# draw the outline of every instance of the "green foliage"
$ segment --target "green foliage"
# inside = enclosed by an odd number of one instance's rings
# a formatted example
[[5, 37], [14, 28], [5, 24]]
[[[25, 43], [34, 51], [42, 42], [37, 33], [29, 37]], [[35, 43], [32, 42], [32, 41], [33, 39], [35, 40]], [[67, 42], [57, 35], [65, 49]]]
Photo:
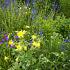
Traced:
[[[55, 19], [53, 19], [54, 13], [51, 8], [50, 9], [51, 4], [50, 0], [48, 0], [42, 1], [44, 2], [37, 1], [34, 7], [37, 11], [38, 10], [37, 14], [34, 14], [35, 18], [33, 19], [32, 20], [33, 14], [31, 13], [32, 7], [27, 7], [23, 4], [25, 3], [19, 3], [21, 2], [16, 3], [17, 7], [16, 8], [12, 3], [11, 6], [13, 8], [9, 9], [9, 8], [4, 10], [4, 12], [0, 7], [0, 32], [1, 30], [0, 37], [0, 70], [69, 70], [70, 68], [70, 19], [64, 18], [66, 17], [62, 15], [62, 16], [59, 15], [55, 16]], [[47, 5], [43, 5], [43, 3], [47, 2], [48, 1], [48, 7]], [[49, 16], [47, 13], [48, 12], [49, 12]], [[17, 8], [17, 12], [15, 9]], [[46, 18], [43, 17], [46, 16]], [[50, 1], [50, 5], [49, 3]], [[43, 6], [43, 10], [42, 8]], [[45, 11], [47, 10], [47, 12]]]
[[70, 17], [69, 13], [70, 15], [70, 0], [60, 0], [61, 10], [64, 14], [66, 17]]
[[[70, 60], [69, 61], [70, 57], [70, 53], [69, 48], [70, 50], [70, 44], [69, 42], [65, 42], [63, 37], [64, 37], [65, 34], [66, 36], [67, 38], [69, 33], [67, 33], [64, 33], [64, 35], [61, 33], [64, 31], [61, 31], [63, 24], [66, 28], [65, 30], [67, 30], [68, 29], [68, 32], [70, 31], [70, 27], [66, 27], [68, 26], [67, 25], [69, 26], [69, 20], [59, 16], [57, 16], [55, 20], [54, 20], [50, 18], [49, 18], [46, 20], [40, 17], [39, 19], [38, 17], [39, 20], [36, 19], [32, 22], [36, 24], [32, 24], [32, 31], [31, 28], [27, 28], [24, 30], [27, 30], [27, 33], [24, 38], [22, 38], [19, 40], [21, 44], [25, 43], [24, 44], [29, 46], [29, 45], [31, 46], [29, 42], [30, 38], [31, 40], [31, 35], [36, 34], [37, 36], [37, 40], [34, 41], [38, 41], [38, 39], [41, 40], [41, 47], [39, 48], [31, 48], [26, 51], [15, 51], [15, 48], [7, 48], [10, 46], [6, 47], [7, 42], [6, 42], [0, 46], [1, 48], [0, 50], [1, 54], [0, 52], [1, 57], [0, 60], [1, 64], [0, 65], [2, 70], [6, 69], [7, 70], [7, 69], [10, 70], [37, 70], [35, 69], [40, 70], [53, 70], [55, 69], [60, 70], [58, 69], [67, 70], [65, 69], [69, 70]], [[38, 33], [40, 30], [41, 28], [43, 31], [43, 33], [40, 37], [40, 34]], [[6, 61], [5, 59], [5, 55], [6, 57], [8, 56], [8, 58], [6, 58]], [[11, 39], [11, 35], [9, 36], [10, 38]], [[13, 33], [15, 34], [14, 30]], [[36, 23], [39, 22], [39, 24]], [[24, 41], [27, 40], [27, 42]], [[16, 44], [16, 39], [15, 42]], [[36, 29], [36, 33], [35, 31]], [[3, 62], [4, 60], [4, 64]], [[40, 26], [41, 25], [43, 26]], [[14, 40], [13, 38], [15, 37], [12, 38]]]

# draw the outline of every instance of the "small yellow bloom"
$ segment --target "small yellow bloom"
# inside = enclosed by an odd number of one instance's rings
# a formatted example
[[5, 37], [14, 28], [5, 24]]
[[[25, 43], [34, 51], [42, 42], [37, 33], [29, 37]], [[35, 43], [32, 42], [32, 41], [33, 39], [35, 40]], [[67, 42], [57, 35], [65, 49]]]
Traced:
[[10, 58], [6, 56], [4, 58], [5, 62], [6, 61]]
[[37, 43], [35, 41], [31, 44], [34, 46], [36, 46]]
[[17, 36], [19, 37], [23, 37], [23, 31], [19, 31], [18, 33], [17, 31]]
[[22, 50], [22, 46], [18, 45], [16, 45], [16, 50], [22, 51], [20, 50]]
[[24, 31], [18, 31], [17, 34], [18, 37], [24, 37], [22, 36], [26, 33], [25, 29]]
[[34, 41], [32, 45], [36, 47], [40, 48], [40, 42], [36, 42]]
[[32, 39], [36, 39], [38, 37], [36, 35], [32, 35]]
[[23, 47], [26, 52], [27, 50], [27, 46], [25, 46]]
[[13, 41], [11, 40], [9, 40], [8, 44], [11, 45], [13, 44]]
[[38, 42], [36, 46], [39, 48], [40, 48], [40, 42]]

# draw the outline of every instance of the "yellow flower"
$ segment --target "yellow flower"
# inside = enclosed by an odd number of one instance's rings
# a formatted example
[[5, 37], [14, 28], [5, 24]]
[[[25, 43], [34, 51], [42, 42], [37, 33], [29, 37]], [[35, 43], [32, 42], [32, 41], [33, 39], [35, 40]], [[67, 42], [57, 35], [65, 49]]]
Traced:
[[9, 40], [8, 44], [11, 45], [13, 44], [13, 41], [11, 40]]
[[23, 31], [19, 31], [18, 33], [17, 31], [17, 36], [19, 37], [23, 37]]
[[36, 42], [34, 41], [32, 45], [36, 47], [40, 48], [40, 42]]
[[21, 51], [22, 49], [22, 45], [21, 47], [18, 43], [18, 45], [16, 45], [16, 50]]
[[40, 47], [40, 43], [39, 41], [36, 45], [39, 49]]
[[34, 46], [36, 46], [37, 43], [35, 41], [31, 44]]
[[10, 58], [6, 56], [4, 58], [5, 62], [6, 61]]
[[32, 35], [32, 39], [36, 39], [38, 37], [36, 35]]
[[24, 31], [18, 31], [17, 34], [18, 37], [24, 37], [22, 36], [26, 33], [25, 29]]
[[25, 46], [23, 47], [26, 52], [27, 50], [27, 46]]

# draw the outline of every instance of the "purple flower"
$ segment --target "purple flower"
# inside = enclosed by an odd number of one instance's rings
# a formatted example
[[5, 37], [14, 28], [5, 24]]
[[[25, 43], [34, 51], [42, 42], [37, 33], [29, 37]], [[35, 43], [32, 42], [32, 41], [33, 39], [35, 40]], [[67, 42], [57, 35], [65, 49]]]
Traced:
[[4, 38], [7, 42], [9, 39], [6, 33], [4, 36]]
[[9, 40], [8, 36], [6, 36], [5, 39], [7, 42]]
[[2, 39], [2, 42], [6, 41], [4, 40], [6, 39]]
[[2, 42], [0, 42], [0, 45], [4, 43]]
[[20, 37], [16, 36], [14, 37], [17, 39]]
[[19, 42], [19, 37], [18, 36], [14, 36], [14, 39], [17, 41], [15, 42]]

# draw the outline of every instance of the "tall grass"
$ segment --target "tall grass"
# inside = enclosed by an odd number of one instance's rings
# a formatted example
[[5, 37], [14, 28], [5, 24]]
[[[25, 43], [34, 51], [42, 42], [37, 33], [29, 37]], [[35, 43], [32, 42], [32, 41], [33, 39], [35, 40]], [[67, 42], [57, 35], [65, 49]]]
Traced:
[[[2, 31], [11, 32], [11, 31], [23, 29], [24, 25], [27, 25], [25, 24], [29, 25], [30, 9], [26, 9], [28, 8], [24, 5], [18, 4], [16, 1], [16, 6], [11, 3], [11, 7], [5, 8], [4, 11], [1, 7], [0, 10], [0, 31]], [[28, 22], [27, 23], [27, 21], [28, 21]]]

